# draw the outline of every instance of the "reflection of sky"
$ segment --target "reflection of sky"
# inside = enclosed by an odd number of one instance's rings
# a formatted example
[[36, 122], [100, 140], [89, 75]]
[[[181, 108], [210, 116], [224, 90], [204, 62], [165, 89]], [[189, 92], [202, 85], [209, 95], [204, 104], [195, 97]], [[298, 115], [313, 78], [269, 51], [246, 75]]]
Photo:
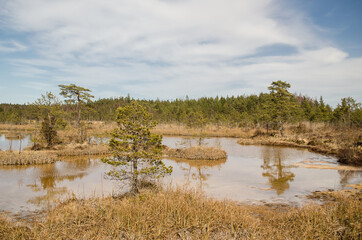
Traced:
[[12, 140], [7, 139], [5, 135], [3, 134], [4, 135], [0, 135], [0, 149], [4, 151], [4, 150], [8, 150], [10, 149], [18, 151], [21, 143], [21, 150], [30, 145], [31, 145], [32, 142], [31, 141], [30, 135], [26, 135], [25, 138], [24, 138], [20, 140], [16, 139]]
[[[166, 178], [164, 182], [192, 187], [201, 188], [210, 196], [218, 198], [228, 198], [233, 200], [249, 202], [261, 201], [274, 202], [300, 202], [304, 200], [295, 196], [303, 196], [315, 190], [337, 189], [360, 182], [362, 178], [362, 171], [347, 171], [323, 169], [310, 169], [292, 165], [306, 160], [315, 161], [327, 161], [331, 165], [336, 165], [336, 159], [310, 152], [306, 150], [263, 146], [243, 146], [236, 143], [237, 139], [225, 138], [212, 138], [203, 140], [207, 146], [218, 146], [227, 151], [228, 156], [227, 160], [213, 161], [165, 160], [166, 165], [172, 165], [174, 170], [171, 176]], [[117, 190], [119, 185], [112, 181], [104, 178], [105, 173], [112, 168], [108, 165], [102, 163], [99, 159], [85, 158], [68, 158], [54, 164], [28, 167], [0, 167], [0, 198], [0, 209], [15, 212], [23, 212], [36, 210], [48, 205], [58, 198], [64, 198], [69, 196], [73, 193], [80, 197], [108, 195]], [[163, 143], [171, 147], [182, 147], [197, 144], [198, 140], [190, 141], [186, 138], [172, 137], [164, 137]], [[278, 184], [278, 175], [294, 174], [292, 178]], [[271, 170], [263, 169], [262, 165], [269, 165]]]

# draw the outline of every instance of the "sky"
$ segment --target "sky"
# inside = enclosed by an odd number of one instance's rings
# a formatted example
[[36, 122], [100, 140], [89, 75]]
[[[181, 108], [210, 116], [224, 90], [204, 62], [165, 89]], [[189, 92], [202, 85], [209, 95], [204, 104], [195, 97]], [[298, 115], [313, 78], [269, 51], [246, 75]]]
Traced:
[[59, 94], [59, 84], [74, 84], [91, 89], [95, 99], [130, 95], [140, 99], [162, 99], [191, 98], [257, 94], [268, 91], [268, 87], [273, 81], [282, 80], [291, 84], [290, 92], [305, 95], [318, 99], [323, 95], [324, 101], [336, 107], [342, 97], [350, 97], [362, 102], [362, 0], [356, 0], [204, 0], [11, 0], [0, 0], [0, 103], [31, 103], [48, 91]]

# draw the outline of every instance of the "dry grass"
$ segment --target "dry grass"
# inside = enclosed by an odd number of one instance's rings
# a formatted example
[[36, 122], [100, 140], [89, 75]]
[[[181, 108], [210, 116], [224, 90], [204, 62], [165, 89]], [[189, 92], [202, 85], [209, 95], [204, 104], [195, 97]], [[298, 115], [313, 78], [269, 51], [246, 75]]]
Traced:
[[35, 123], [31, 123], [29, 124], [18, 125], [12, 124], [0, 124], [0, 132], [1, 130], [6, 131], [11, 131], [9, 132], [16, 131], [32, 131], [37, 128]]
[[73, 143], [71, 144], [63, 145], [59, 145], [54, 147], [53, 150], [49, 150], [49, 152], [56, 154], [58, 156], [73, 156], [92, 155], [106, 155], [111, 153], [109, 149], [108, 145], [102, 144], [93, 144], [83, 143], [81, 144], [77, 143]]
[[239, 144], [250, 145], [263, 145], [280, 146], [306, 148], [318, 153], [329, 154], [337, 156], [342, 163], [362, 166], [362, 147], [356, 145], [362, 137], [362, 128], [340, 128], [319, 124], [313, 124], [309, 126], [305, 124], [301, 124], [296, 126], [290, 126], [286, 129], [284, 138], [277, 134], [276, 136], [268, 136], [264, 130], [255, 130], [253, 135], [248, 137], [243, 138], [238, 141]]
[[318, 169], [330, 169], [334, 170], [351, 171], [362, 171], [362, 167], [360, 166], [335, 165], [331, 166], [333, 165], [317, 164], [311, 164], [300, 162], [302, 163], [298, 163], [294, 164], [294, 166], [307, 168]]
[[17, 151], [0, 151], [0, 165], [27, 165], [46, 164], [50, 164], [60, 159], [57, 157], [68, 156], [74, 156], [97, 155], [105, 155], [110, 154], [108, 145], [101, 144], [95, 145], [90, 145], [86, 143], [81, 144], [72, 144], [55, 146], [55, 148], [51, 150], [32, 151], [30, 150], [21, 151], [20, 153]]
[[[203, 137], [235, 137], [242, 138], [239, 144], [258, 144], [278, 146], [297, 147], [307, 148], [315, 152], [326, 154], [331, 154], [337, 156], [343, 163], [355, 165], [362, 165], [362, 146], [357, 146], [362, 143], [362, 128], [347, 128], [337, 127], [320, 123], [311, 123], [307, 122], [294, 125], [285, 125], [285, 136], [281, 137], [278, 131], [271, 130], [273, 137], [267, 135], [265, 129], [260, 129], [242, 128], [211, 125], [207, 125], [202, 132]], [[188, 128], [181, 124], [159, 124], [152, 132], [165, 135], [196, 136], [200, 135], [200, 129], [194, 128]], [[110, 132], [116, 127], [116, 123], [92, 122], [88, 122], [86, 134], [88, 140], [93, 136], [104, 137], [109, 136]], [[66, 129], [58, 131], [58, 136], [61, 142], [67, 143], [76, 141], [78, 138], [78, 132], [74, 127], [68, 126]], [[1, 124], [0, 129], [30, 129], [35, 128], [35, 124], [23, 125], [13, 125]]]
[[[109, 137], [112, 130], [117, 127], [116, 123], [107, 123], [98, 121], [94, 121], [92, 122], [84, 122], [83, 137], [85, 140], [89, 140], [92, 136], [95, 137]], [[79, 140], [79, 132], [76, 128], [75, 126], [69, 125], [64, 129], [58, 131], [58, 136], [61, 141], [67, 143], [77, 141]]]
[[226, 159], [227, 155], [225, 151], [221, 149], [213, 147], [196, 146], [184, 149], [179, 149], [165, 148], [163, 152], [166, 157], [177, 158], [187, 159], [194, 160], [215, 160]]
[[[244, 128], [230, 127], [224, 126], [208, 125], [203, 129], [202, 133], [204, 137], [245, 137], [250, 135], [253, 131], [249, 129]], [[180, 124], [159, 124], [151, 131], [158, 134], [166, 135], [187, 136], [200, 136], [200, 128], [189, 128], [184, 125]]]
[[0, 151], [0, 165], [26, 165], [43, 164], [47, 164], [54, 163], [57, 159], [56, 155], [46, 152], [42, 152], [24, 151], [20, 152]]
[[225, 159], [215, 160], [209, 161], [211, 160], [193, 160], [178, 158], [168, 158], [175, 162], [180, 163], [187, 163], [189, 166], [197, 168], [206, 167], [210, 167], [219, 166], [226, 163], [226, 157]]
[[341, 193], [334, 193], [335, 201], [327, 203], [321, 206], [314, 204], [299, 208], [289, 207], [246, 206], [227, 201], [219, 201], [206, 198], [200, 194], [181, 190], [164, 190], [157, 192], [144, 192], [139, 195], [120, 198], [108, 198], [84, 200], [70, 200], [50, 211], [44, 220], [27, 225], [17, 222], [13, 222], [3, 217], [0, 218], [0, 239], [7, 239], [161, 239], [361, 239], [361, 230], [362, 207], [360, 194], [352, 195]]

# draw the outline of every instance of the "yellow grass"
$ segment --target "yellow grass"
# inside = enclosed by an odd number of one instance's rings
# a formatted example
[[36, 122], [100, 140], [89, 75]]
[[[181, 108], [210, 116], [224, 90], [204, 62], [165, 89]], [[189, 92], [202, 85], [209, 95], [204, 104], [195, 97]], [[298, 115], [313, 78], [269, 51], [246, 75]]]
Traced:
[[0, 165], [25, 165], [48, 164], [53, 163], [60, 159], [57, 157], [68, 156], [74, 156], [97, 155], [106, 155], [111, 153], [109, 149], [108, 145], [100, 144], [94, 145], [90, 145], [86, 143], [80, 144], [76, 144], [60, 145], [55, 147], [55, 149], [49, 150], [43, 150], [37, 151], [27, 150], [19, 152], [17, 151], [0, 151]]
[[338, 165], [330, 166], [332, 165], [314, 164], [310, 165], [310, 164], [301, 163], [297, 163], [293, 166], [308, 168], [317, 169], [330, 169], [335, 170], [352, 171], [362, 171], [362, 167], [356, 166], [350, 166]]
[[357, 142], [361, 141], [362, 135], [362, 128], [341, 128], [320, 124], [312, 124], [311, 126], [304, 124], [294, 126], [290, 126], [286, 129], [284, 138], [277, 134], [278, 135], [272, 137], [267, 135], [265, 130], [256, 129], [251, 136], [241, 138], [238, 142], [239, 144], [250, 145], [269, 145], [276, 146], [297, 147], [310, 149], [312, 151], [321, 153], [334, 155], [338, 157], [343, 163], [362, 166], [362, 146], [357, 146]]
[[[152, 131], [156, 134], [186, 136], [199, 136], [201, 132], [203, 137], [236, 137], [241, 138], [239, 144], [258, 144], [280, 146], [307, 148], [315, 152], [326, 154], [332, 154], [338, 157], [343, 163], [357, 165], [362, 165], [362, 147], [356, 147], [357, 143], [362, 141], [362, 128], [355, 128], [337, 127], [321, 123], [307, 123], [285, 125], [285, 136], [281, 137], [278, 131], [270, 130], [275, 136], [273, 137], [267, 136], [265, 129], [259, 129], [231, 127], [224, 126], [208, 125], [201, 131], [197, 128], [188, 128], [184, 125], [180, 124], [159, 124]], [[112, 130], [116, 127], [116, 123], [92, 122], [87, 123], [86, 140], [92, 136], [105, 137], [109, 137]], [[69, 126], [64, 130], [57, 131], [60, 140], [65, 143], [75, 142], [78, 137], [78, 132], [73, 126]], [[34, 124], [24, 125], [10, 125], [2, 124], [0, 129], [30, 129], [35, 126]]]
[[[206, 125], [202, 131], [202, 135], [206, 137], [244, 137], [249, 136], [252, 132], [251, 130], [234, 127], [221, 126], [211, 125]], [[151, 131], [158, 134], [166, 135], [189, 136], [200, 136], [200, 128], [189, 128], [184, 125], [180, 124], [159, 124]]]
[[54, 150], [50, 150], [48, 151], [55, 154], [58, 156], [73, 156], [92, 155], [104, 155], [109, 154], [111, 153], [109, 149], [108, 145], [102, 144], [91, 144], [85, 143], [81, 144], [75, 143], [70, 144], [56, 146], [55, 145]]
[[287, 206], [259, 206], [241, 205], [228, 201], [219, 201], [207, 198], [201, 194], [182, 190], [168, 190], [153, 192], [144, 191], [141, 195], [119, 198], [100, 198], [85, 200], [72, 199], [50, 211], [45, 218], [38, 222], [25, 224], [25, 223], [11, 221], [4, 216], [0, 217], [0, 239], [361, 239], [362, 206], [359, 194], [334, 193], [335, 202], [329, 202], [322, 206], [314, 204], [299, 208]]
[[179, 149], [165, 148], [163, 152], [166, 157], [177, 158], [187, 159], [194, 160], [215, 160], [226, 159], [227, 155], [225, 151], [221, 149], [213, 147], [196, 146], [184, 149]]
[[36, 124], [35, 123], [31, 123], [31, 124], [18, 125], [12, 124], [0, 124], [0, 131], [31, 131], [35, 129], [36, 128]]
[[47, 164], [54, 163], [57, 159], [56, 155], [44, 152], [36, 152], [24, 151], [20, 152], [0, 151], [0, 165], [26, 165], [43, 164]]

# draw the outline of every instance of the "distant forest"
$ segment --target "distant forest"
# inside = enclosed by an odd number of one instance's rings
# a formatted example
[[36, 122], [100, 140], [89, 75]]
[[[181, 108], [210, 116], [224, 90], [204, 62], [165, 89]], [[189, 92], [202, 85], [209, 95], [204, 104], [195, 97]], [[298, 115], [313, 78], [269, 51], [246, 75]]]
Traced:
[[[290, 85], [285, 82], [278, 81], [273, 83], [269, 88], [270, 93], [261, 93], [258, 95], [222, 97], [204, 97], [197, 99], [188, 99], [190, 98], [171, 100], [136, 100], [150, 112], [159, 123], [179, 123], [187, 125], [210, 124], [246, 127], [265, 126], [266, 123], [271, 126], [281, 114], [284, 123], [295, 123], [305, 121], [320, 122], [350, 126], [362, 126], [362, 114], [361, 103], [356, 102], [352, 97], [343, 98], [336, 108], [334, 108], [324, 102], [322, 97], [317, 100], [306, 96], [291, 94], [287, 91]], [[113, 121], [115, 118], [116, 108], [125, 106], [134, 100], [129, 96], [114, 98], [109, 98], [86, 102], [82, 107], [82, 120], [95, 121]], [[41, 106], [35, 102], [30, 104], [0, 104], [0, 123], [19, 124], [27, 123], [35, 120], [42, 121], [40, 112]], [[60, 107], [62, 110], [62, 116], [61, 120], [63, 125], [68, 122], [75, 121], [77, 117], [76, 105], [60, 101]], [[274, 85], [278, 83], [282, 83], [285, 85]], [[284, 94], [284, 98], [279, 96]]]

